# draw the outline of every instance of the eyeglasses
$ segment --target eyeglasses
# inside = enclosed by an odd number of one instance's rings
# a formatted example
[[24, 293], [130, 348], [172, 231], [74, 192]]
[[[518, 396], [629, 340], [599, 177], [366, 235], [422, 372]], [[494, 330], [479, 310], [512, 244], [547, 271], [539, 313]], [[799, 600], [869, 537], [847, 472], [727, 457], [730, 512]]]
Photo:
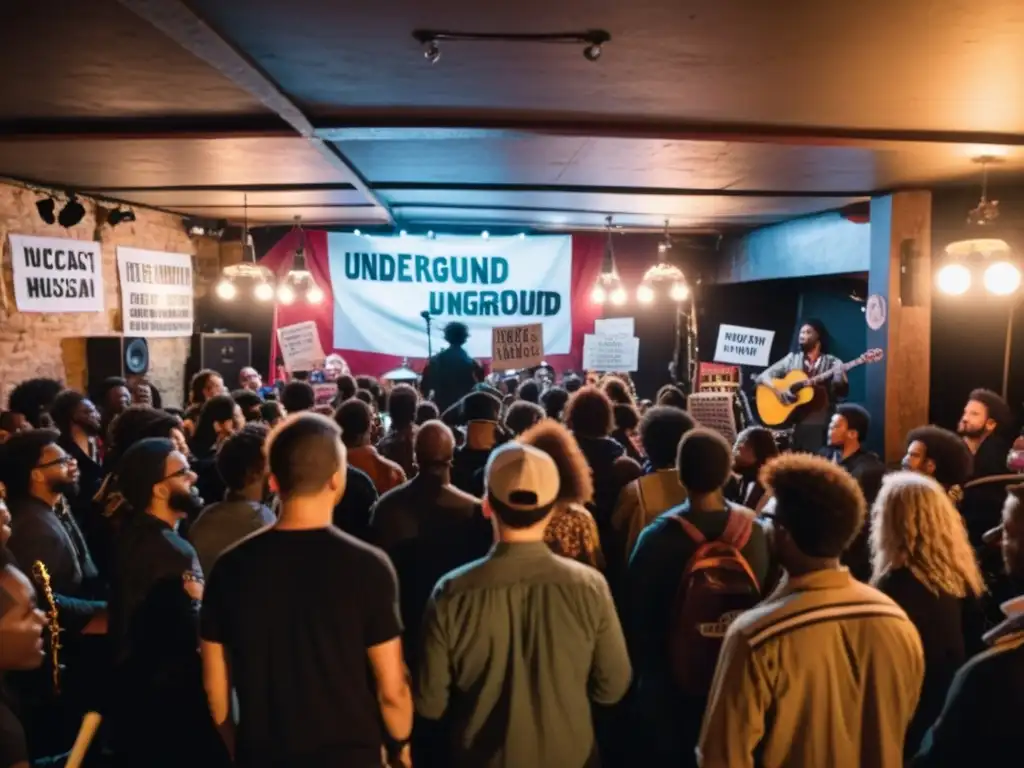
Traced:
[[59, 465], [66, 466], [75, 461], [75, 459], [71, 456], [66, 454], [48, 462], [36, 465], [36, 467], [34, 468], [43, 469]]
[[172, 473], [161, 479], [160, 483], [161, 482], [181, 477], [187, 476], [191, 471], [191, 467], [187, 465]]

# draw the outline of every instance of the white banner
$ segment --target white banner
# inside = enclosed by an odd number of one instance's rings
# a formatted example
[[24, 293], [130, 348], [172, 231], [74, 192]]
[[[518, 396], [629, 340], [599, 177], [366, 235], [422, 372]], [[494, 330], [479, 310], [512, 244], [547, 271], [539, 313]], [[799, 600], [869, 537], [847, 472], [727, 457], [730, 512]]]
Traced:
[[101, 312], [105, 309], [101, 246], [100, 242], [10, 234], [10, 239], [16, 307], [19, 311], [38, 313]]
[[725, 324], [721, 323], [714, 358], [714, 362], [761, 367], [767, 367], [775, 332]]
[[583, 368], [588, 371], [607, 372], [634, 372], [638, 370], [638, 357], [639, 339], [635, 337], [615, 336], [608, 336], [592, 334], [588, 334], [584, 337], [583, 360]]
[[499, 371], [536, 367], [540, 365], [544, 358], [543, 324], [537, 323], [516, 326], [496, 327], [492, 329], [492, 369]]
[[307, 321], [278, 328], [278, 338], [281, 356], [288, 371], [310, 371], [324, 364], [325, 356], [319, 337], [316, 321]]
[[153, 251], [124, 247], [117, 247], [117, 258], [122, 300], [122, 321], [123, 333], [128, 336], [159, 337], [184, 337], [192, 335], [194, 321], [192, 256], [185, 254]]
[[334, 347], [400, 356], [425, 357], [428, 349], [422, 312], [431, 314], [434, 352], [443, 348], [443, 329], [449, 321], [465, 322], [471, 332], [466, 351], [476, 359], [491, 355], [492, 328], [519, 323], [542, 323], [546, 354], [568, 354], [571, 342], [571, 236], [504, 237], [450, 236], [371, 237], [342, 233], [328, 233], [330, 274], [334, 299]]

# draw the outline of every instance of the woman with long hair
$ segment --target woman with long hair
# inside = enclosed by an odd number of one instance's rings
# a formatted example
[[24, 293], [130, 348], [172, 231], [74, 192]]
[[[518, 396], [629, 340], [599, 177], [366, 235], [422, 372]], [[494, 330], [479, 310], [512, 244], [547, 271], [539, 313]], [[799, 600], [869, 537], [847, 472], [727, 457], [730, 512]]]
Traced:
[[917, 710], [907, 732], [905, 754], [912, 757], [916, 752], [925, 732], [941, 711], [948, 689], [957, 670], [972, 653], [981, 649], [982, 617], [979, 599], [986, 589], [961, 517], [943, 487], [930, 477], [918, 473], [902, 471], [886, 476], [871, 512], [870, 542], [873, 568], [871, 583], [900, 605], [919, 631], [925, 656], [925, 677]]
[[522, 434], [517, 440], [543, 451], [552, 457], [558, 469], [560, 486], [553, 513], [545, 531], [545, 541], [556, 554], [599, 568], [604, 567], [597, 527], [593, 517], [584, 505], [593, 498], [594, 488], [588, 463], [576, 440], [566, 427], [551, 419], [544, 419]]

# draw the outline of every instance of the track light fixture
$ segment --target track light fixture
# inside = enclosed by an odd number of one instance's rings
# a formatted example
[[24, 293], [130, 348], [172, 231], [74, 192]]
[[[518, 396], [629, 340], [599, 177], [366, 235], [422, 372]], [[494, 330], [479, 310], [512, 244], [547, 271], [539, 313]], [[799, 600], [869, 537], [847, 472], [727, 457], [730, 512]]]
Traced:
[[611, 41], [611, 34], [604, 30], [595, 29], [578, 32], [552, 33], [489, 33], [461, 32], [449, 30], [437, 30], [417, 29], [412, 32], [412, 36], [424, 47], [424, 58], [431, 64], [437, 63], [441, 56], [440, 41], [461, 42], [500, 42], [523, 43], [572, 44], [584, 45], [583, 54], [588, 61], [595, 62], [599, 60], [603, 52], [603, 45]]
[[136, 222], [136, 216], [133, 210], [127, 209], [122, 209], [118, 209], [112, 210], [108, 213], [106, 221], [112, 228], [122, 223], [129, 222]]
[[38, 214], [43, 222], [49, 225], [54, 224], [56, 220], [55, 209], [55, 200], [51, 197], [47, 197], [37, 201], [36, 206]]
[[84, 217], [86, 212], [84, 207], [73, 192], [68, 197], [67, 202], [58, 215], [57, 220], [60, 225], [66, 228], [72, 227], [78, 224]]

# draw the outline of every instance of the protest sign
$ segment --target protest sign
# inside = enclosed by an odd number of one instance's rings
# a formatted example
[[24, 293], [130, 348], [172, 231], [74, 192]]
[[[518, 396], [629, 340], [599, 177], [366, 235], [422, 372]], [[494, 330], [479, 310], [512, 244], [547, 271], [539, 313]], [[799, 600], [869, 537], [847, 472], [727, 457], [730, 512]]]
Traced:
[[725, 324], [721, 323], [714, 358], [715, 362], [760, 367], [767, 367], [775, 332]]
[[594, 334], [600, 336], [620, 336], [631, 337], [635, 336], [635, 325], [634, 318], [630, 317], [619, 317], [615, 318], [600, 318], [595, 320], [594, 330]]
[[150, 337], [186, 337], [192, 335], [194, 326], [192, 257], [187, 254], [152, 251], [118, 246], [117, 261], [121, 288], [122, 324], [124, 335]]
[[10, 234], [10, 239], [16, 307], [19, 311], [37, 313], [99, 312], [104, 311], [104, 291], [101, 246], [100, 242]]
[[594, 334], [588, 334], [584, 337], [583, 360], [584, 370], [602, 372], [635, 372], [638, 368], [638, 357], [639, 339], [635, 337], [615, 336], [605, 336]]
[[543, 323], [496, 327], [492, 329], [492, 369], [501, 371], [537, 367], [543, 360], [544, 353], [543, 332]]
[[281, 355], [287, 370], [291, 372], [298, 371], [308, 371], [324, 366], [325, 356], [315, 321], [306, 321], [292, 325], [280, 327], [277, 332]]

